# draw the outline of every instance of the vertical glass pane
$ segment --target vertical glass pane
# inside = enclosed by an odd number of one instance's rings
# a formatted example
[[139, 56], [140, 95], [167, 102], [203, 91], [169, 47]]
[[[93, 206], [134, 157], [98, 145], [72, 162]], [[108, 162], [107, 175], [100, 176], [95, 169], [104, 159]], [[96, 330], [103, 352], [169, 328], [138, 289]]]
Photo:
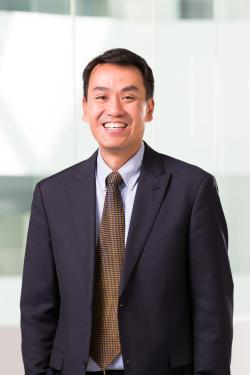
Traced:
[[19, 306], [21, 275], [33, 189], [36, 182], [42, 178], [65, 168], [75, 162], [75, 138], [74, 109], [73, 56], [72, 19], [70, 15], [59, 14], [53, 15], [54, 12], [63, 13], [69, 8], [69, 1], [60, 3], [64, 5], [60, 9], [52, 2], [47, 2], [47, 9], [44, 2], [34, 2], [27, 8], [25, 2], [20, 1], [18, 6], [3, 11], [3, 1], [0, 5], [0, 146], [0, 291], [1, 298], [0, 307], [0, 326], [14, 326], [19, 324]]
[[[77, 134], [76, 138], [77, 146], [77, 159], [81, 161], [84, 157], [88, 157], [98, 147], [90, 133], [88, 125], [82, 122], [82, 118], [80, 102], [82, 95], [82, 86], [81, 75], [84, 67], [94, 57], [108, 49], [120, 47], [127, 48], [145, 57], [152, 66], [153, 62], [153, 48], [154, 36], [153, 17], [152, 10], [154, 5], [152, 1], [139, 0], [135, 2], [118, 2], [110, 0], [106, 2], [107, 8], [107, 15], [104, 17], [100, 17], [100, 9], [90, 17], [84, 11], [84, 7], [89, 3], [85, 0], [79, 9], [80, 1], [76, 2], [75, 33], [75, 66], [76, 108], [76, 112]], [[86, 35], [91, 36], [86, 38]]]
[[1, 184], [0, 195], [1, 214], [0, 229], [3, 234], [0, 238], [0, 274], [13, 274], [20, 273], [22, 267], [21, 256], [24, 245], [26, 217], [29, 211], [34, 183], [41, 176], [45, 176], [67, 166], [74, 160], [74, 128], [72, 111], [73, 107], [72, 24], [68, 16], [54, 16], [49, 14], [5, 12], [0, 12], [0, 22], [2, 30], [2, 42], [0, 46], [0, 101], [1, 105], [0, 132], [1, 145], [0, 150], [0, 157], [2, 161], [0, 168], [0, 174]]
[[250, 298], [246, 298], [246, 291], [250, 289], [250, 246], [249, 233], [250, 211], [250, 167], [249, 163], [250, 157], [250, 85], [249, 24], [249, 1], [231, 1], [217, 0], [216, 5], [216, 36], [218, 76], [219, 95], [217, 140], [218, 146], [218, 167], [221, 177], [220, 185], [225, 202], [225, 207], [230, 233], [230, 254], [234, 274], [235, 288], [235, 312], [243, 314], [250, 313]]
[[[239, 1], [239, 2], [219, 0], [214, 2], [214, 19], [199, 22], [191, 19], [186, 23], [181, 15], [174, 22], [163, 21], [161, 8], [156, 6], [157, 27], [155, 31], [155, 50], [156, 94], [157, 112], [155, 116], [156, 125], [154, 139], [160, 149], [172, 155], [199, 165], [214, 174], [218, 181], [220, 194], [229, 227], [229, 251], [235, 282], [235, 313], [250, 313], [250, 298], [246, 298], [245, 292], [250, 289], [250, 241], [248, 237], [250, 217], [250, 162], [250, 98], [249, 18], [240, 17], [248, 14], [249, 2]], [[190, 13], [197, 2], [187, 1], [185, 6], [191, 6]]]
[[29, 212], [33, 188], [36, 179], [32, 176], [13, 176], [1, 175], [0, 178], [0, 245], [0, 275], [20, 275], [22, 271], [23, 258]]
[[250, 13], [250, 4], [249, 0], [214, 0], [214, 3], [216, 12], [216, 16], [222, 20], [223, 19], [233, 20], [238, 19], [249, 19]]

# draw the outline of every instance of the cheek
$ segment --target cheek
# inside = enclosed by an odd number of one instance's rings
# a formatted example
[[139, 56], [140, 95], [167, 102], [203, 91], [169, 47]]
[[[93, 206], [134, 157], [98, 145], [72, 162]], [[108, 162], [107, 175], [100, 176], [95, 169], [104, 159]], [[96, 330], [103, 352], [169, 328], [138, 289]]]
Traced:
[[96, 111], [94, 112], [95, 111], [91, 112], [90, 116], [89, 117], [89, 122], [93, 125], [97, 127], [103, 122], [101, 120], [102, 116], [102, 112], [100, 111]]
[[147, 106], [145, 105], [138, 105], [138, 107], [136, 109], [138, 117], [138, 118], [143, 119], [145, 118], [147, 111]]
[[102, 115], [103, 112], [102, 109], [98, 108], [96, 106], [91, 108], [89, 108], [89, 117], [90, 121], [95, 122], [97, 122]]
[[129, 113], [132, 119], [133, 119], [137, 122], [142, 121], [145, 116], [146, 111], [145, 110], [143, 106], [139, 105], [135, 105], [134, 107], [130, 109], [131, 110], [127, 113]]
[[146, 112], [144, 108], [140, 108], [137, 112], [135, 116], [134, 117], [135, 121], [136, 120], [138, 128], [143, 128], [144, 126], [144, 124], [146, 116]]

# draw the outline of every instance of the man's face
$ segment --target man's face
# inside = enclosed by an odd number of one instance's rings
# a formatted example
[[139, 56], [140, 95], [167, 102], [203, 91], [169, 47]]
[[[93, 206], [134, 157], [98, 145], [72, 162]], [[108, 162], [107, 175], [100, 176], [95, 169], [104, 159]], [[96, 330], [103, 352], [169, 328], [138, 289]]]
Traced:
[[141, 72], [135, 66], [122, 66], [114, 64], [100, 64], [95, 67], [91, 73], [89, 83], [87, 97], [83, 99], [83, 119], [89, 123], [92, 132], [99, 145], [100, 149], [103, 154], [116, 154], [121, 152], [130, 157], [138, 150], [142, 142], [144, 131], [144, 123], [152, 120], [154, 105], [153, 98], [146, 100], [146, 93]]

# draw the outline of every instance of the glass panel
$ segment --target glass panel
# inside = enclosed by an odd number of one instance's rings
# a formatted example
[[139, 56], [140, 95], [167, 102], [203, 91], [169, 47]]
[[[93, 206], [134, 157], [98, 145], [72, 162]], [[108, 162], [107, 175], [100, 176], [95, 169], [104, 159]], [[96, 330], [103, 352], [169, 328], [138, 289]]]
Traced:
[[16, 11], [37, 12], [46, 13], [65, 14], [69, 14], [70, 10], [70, 0], [0, 0], [0, 10]]
[[33, 12], [49, 13], [60, 14], [69, 14], [70, 12], [70, 0], [30, 0], [30, 11]]
[[157, 24], [155, 31], [154, 59], [156, 76], [156, 96], [157, 110], [154, 117], [157, 124], [154, 134], [154, 141], [158, 149], [176, 157], [200, 166], [214, 174], [218, 182], [220, 195], [228, 224], [229, 232], [229, 251], [235, 283], [235, 314], [250, 314], [250, 298], [246, 298], [246, 291], [250, 290], [250, 245], [249, 234], [250, 212], [250, 98], [250, 89], [249, 20], [240, 19], [240, 14], [247, 12], [248, 6], [247, 2], [222, 1], [214, 1], [215, 20], [203, 22], [177, 20], [172, 22], [158, 22], [162, 20], [159, 7], [156, 14]]
[[250, 4], [249, 0], [214, 0], [215, 9], [216, 17], [222, 19], [245, 19], [249, 18], [250, 14]]
[[18, 176], [0, 176], [0, 234], [1, 232], [0, 241], [0, 275], [10, 275], [21, 274], [23, 261], [23, 256], [26, 239], [27, 225], [33, 189], [34, 189], [35, 180], [33, 177], [25, 176], [24, 177]]
[[[225, 204], [224, 204], [228, 222], [230, 238], [229, 247], [235, 284], [235, 313], [250, 313], [250, 299], [247, 293], [250, 288], [250, 245], [249, 234], [250, 212], [250, 201], [249, 197], [250, 189], [250, 97], [250, 77], [249, 73], [250, 59], [248, 47], [249, 43], [249, 21], [243, 19], [232, 19], [225, 13], [229, 19], [218, 18], [216, 33], [218, 77], [218, 109], [217, 142], [217, 162], [218, 170], [221, 176], [221, 184], [220, 188]], [[239, 14], [234, 13], [234, 17], [238, 18]]]
[[136, 1], [128, 0], [125, 2], [114, 0], [75, 0], [76, 8], [76, 14], [81, 16], [104, 17], [120, 18], [131, 19], [139, 19], [144, 20], [147, 18], [152, 19], [152, 8], [154, 4], [153, 0], [138, 0]]
[[105, 17], [109, 15], [109, 4], [108, 0], [101, 0], [103, 1], [95, 0], [76, 0], [76, 13], [79, 15], [89, 16], [93, 16], [98, 17], [98, 16]]
[[[142, 20], [154, 18], [154, 14], [156, 7], [159, 14], [158, 21], [161, 19], [199, 19], [224, 18], [228, 19], [243, 18], [248, 18], [250, 14], [250, 4], [248, 0], [157, 0], [127, 0], [126, 2], [114, 0], [76, 0], [71, 1], [75, 8], [78, 15], [101, 17], [108, 17], [134, 19], [140, 19]], [[0, 10], [33, 12], [63, 14], [70, 14], [70, 0], [0, 0]]]
[[213, 0], [180, 0], [179, 5], [179, 18], [186, 19], [206, 19], [213, 18]]
[[29, 11], [30, 7], [30, 0], [0, 0], [0, 8], [1, 10], [18, 11]]
[[[73, 55], [72, 24], [70, 16], [45, 14], [25, 12], [10, 12], [0, 11], [0, 27], [1, 31], [0, 50], [0, 104], [1, 108], [0, 125], [0, 187], [0, 275], [14, 275], [21, 274], [31, 199], [35, 183], [43, 177], [47, 176], [72, 164], [75, 159], [75, 130], [74, 126]], [[49, 13], [56, 11], [55, 2], [47, 2], [47, 8], [42, 8]], [[37, 6], [45, 6], [46, 2], [37, 2]]]

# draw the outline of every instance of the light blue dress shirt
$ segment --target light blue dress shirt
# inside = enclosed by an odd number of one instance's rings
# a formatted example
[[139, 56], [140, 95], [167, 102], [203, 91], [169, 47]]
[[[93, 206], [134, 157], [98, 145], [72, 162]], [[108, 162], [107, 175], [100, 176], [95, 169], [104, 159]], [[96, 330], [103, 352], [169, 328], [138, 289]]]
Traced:
[[[141, 147], [135, 155], [125, 164], [118, 170], [124, 181], [120, 187], [121, 194], [125, 215], [125, 243], [126, 243], [132, 211], [139, 178], [141, 165], [144, 153], [144, 143], [142, 143]], [[106, 186], [105, 182], [106, 178], [113, 170], [104, 162], [99, 149], [97, 158], [96, 177], [96, 214], [96, 228], [97, 238], [103, 209], [106, 191]], [[120, 353], [108, 367], [109, 370], [120, 370], [124, 369], [122, 356]], [[98, 371], [101, 369], [90, 356], [88, 364], [87, 371]]]

